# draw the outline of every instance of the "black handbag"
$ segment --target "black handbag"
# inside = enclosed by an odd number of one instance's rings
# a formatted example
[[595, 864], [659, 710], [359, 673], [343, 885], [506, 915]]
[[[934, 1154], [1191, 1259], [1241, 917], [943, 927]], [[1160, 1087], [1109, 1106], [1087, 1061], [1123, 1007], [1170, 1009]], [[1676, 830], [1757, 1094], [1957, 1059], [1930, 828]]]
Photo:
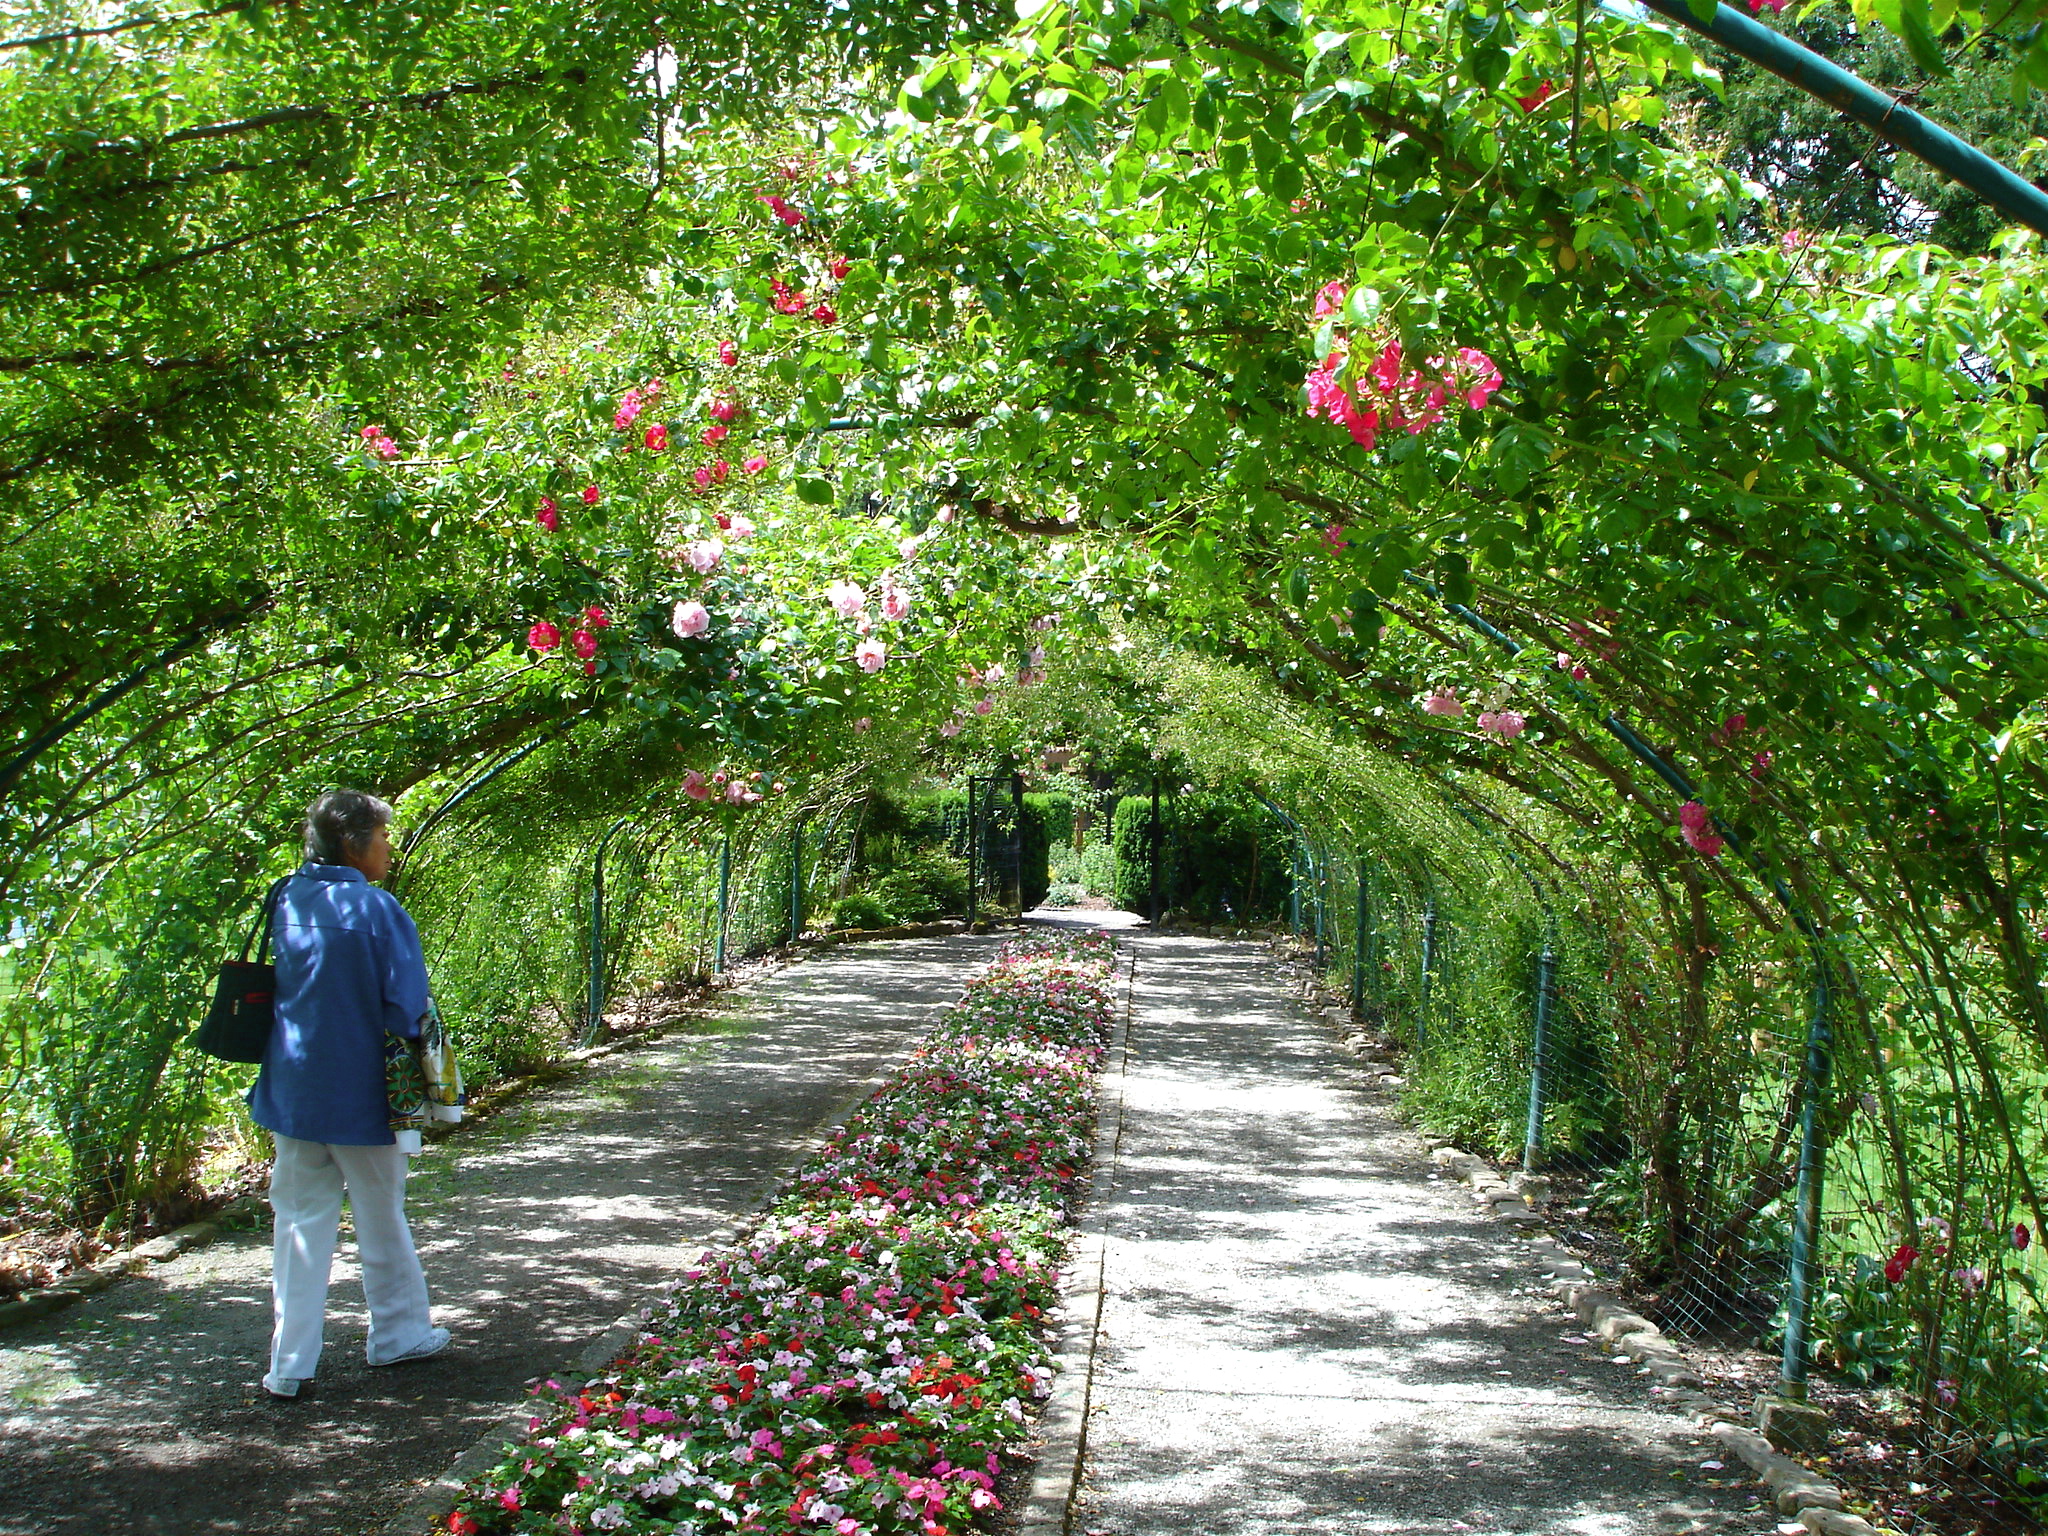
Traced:
[[[219, 968], [214, 998], [207, 1017], [189, 1039], [197, 1050], [226, 1062], [258, 1063], [264, 1060], [274, 1020], [275, 969], [269, 958], [277, 902], [289, 876], [270, 886], [257, 922], [246, 936], [240, 957], [224, 961]], [[248, 958], [259, 926], [264, 937], [255, 962]]]

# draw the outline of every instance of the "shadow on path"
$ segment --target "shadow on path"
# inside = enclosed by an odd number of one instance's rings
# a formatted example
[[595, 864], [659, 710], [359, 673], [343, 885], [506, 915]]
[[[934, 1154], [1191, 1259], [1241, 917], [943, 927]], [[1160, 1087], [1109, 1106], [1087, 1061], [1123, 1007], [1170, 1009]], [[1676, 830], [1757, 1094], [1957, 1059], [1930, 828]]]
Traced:
[[715, 1036], [677, 1036], [605, 1059], [572, 1083], [542, 1091], [417, 1158], [408, 1198], [439, 1321], [454, 1329], [455, 1348], [437, 1360], [375, 1371], [363, 1364], [364, 1311], [351, 1241], [337, 1255], [324, 1358], [306, 1397], [277, 1403], [257, 1391], [270, 1328], [268, 1223], [126, 1281], [57, 1317], [0, 1338], [0, 1536], [204, 1536], [218, 1532], [355, 1536], [373, 1529], [517, 1401], [530, 1378], [565, 1369], [582, 1347], [694, 1257], [717, 1226], [749, 1212], [815, 1141], [817, 1131], [871, 1075], [902, 1058], [994, 949], [995, 940], [960, 937], [859, 946], [814, 957], [732, 1000]]
[[1277, 966], [1253, 945], [1140, 933], [1121, 1144], [1112, 1174], [1096, 1184], [1107, 1244], [1106, 1295], [1096, 1358], [1085, 1494], [1075, 1534], [1245, 1536], [1316, 1532], [1564, 1532], [1611, 1536], [1686, 1530], [1772, 1530], [1748, 1491], [1712, 1489], [1698, 1467], [1716, 1448], [1687, 1423], [1655, 1411], [1644, 1381], [1565, 1338], [1576, 1330], [1541, 1288], [1515, 1234], [1474, 1214], [1340, 1053], [1327, 1028], [1292, 1004]]

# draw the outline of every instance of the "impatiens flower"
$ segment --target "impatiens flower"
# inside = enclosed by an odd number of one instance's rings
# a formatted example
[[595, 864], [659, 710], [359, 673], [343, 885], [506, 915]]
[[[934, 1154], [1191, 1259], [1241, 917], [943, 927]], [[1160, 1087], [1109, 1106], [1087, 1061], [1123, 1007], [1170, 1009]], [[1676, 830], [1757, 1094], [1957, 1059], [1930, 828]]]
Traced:
[[682, 784], [684, 794], [696, 801], [705, 801], [710, 796], [711, 788], [702, 773], [694, 769], [687, 772]]
[[742, 467], [745, 472], [752, 474], [765, 470], [769, 462], [764, 455], [754, 455], [743, 461]]
[[601, 498], [601, 493], [598, 487], [593, 484], [585, 487], [581, 493], [581, 499], [585, 505], [597, 505]]
[[544, 496], [534, 518], [538, 524], [551, 532], [556, 531], [559, 527], [560, 520], [558, 506], [551, 498]]
[[590, 605], [584, 610], [587, 627], [592, 630], [596, 630], [609, 627], [612, 622], [604, 609], [596, 605]]
[[548, 621], [543, 620], [532, 624], [528, 634], [528, 644], [534, 650], [544, 652], [551, 650], [558, 646], [561, 640], [561, 633], [558, 628]]
[[831, 277], [836, 280], [843, 280], [849, 273], [851, 269], [851, 262], [845, 255], [837, 255], [830, 264], [828, 270]]
[[447, 1529], [451, 1536], [477, 1536], [481, 1528], [472, 1518], [458, 1511], [450, 1513], [447, 1520]]
[[736, 344], [733, 340], [727, 339], [720, 342], [718, 348], [718, 359], [724, 365], [730, 367], [738, 366], [739, 354]]
[[704, 430], [700, 435], [700, 441], [706, 446], [713, 446], [720, 442], [729, 435], [729, 427], [721, 421]]
[[1883, 1267], [1883, 1272], [1888, 1282], [1894, 1284], [1899, 1283], [1920, 1256], [1919, 1250], [1907, 1244], [1901, 1244]]
[[814, 322], [824, 326], [836, 325], [838, 317], [835, 310], [826, 302], [820, 301], [812, 310], [810, 316]]
[[718, 566], [723, 557], [724, 549], [722, 542], [716, 539], [694, 540], [684, 548], [684, 558], [691, 568], [699, 574], [709, 574]]
[[1319, 290], [1314, 300], [1313, 315], [1317, 318], [1341, 314], [1348, 290], [1341, 280], [1333, 280]]
[[651, 452], [663, 452], [668, 446], [668, 428], [662, 424], [655, 424], [647, 429], [644, 435], [643, 442], [646, 449]]
[[[1554, 94], [1554, 85], [1548, 81], [1543, 81], [1533, 93], [1516, 98], [1517, 104], [1525, 114], [1532, 113]], [[1778, 0], [1781, 5], [1784, 0]]]
[[1445, 717], [1454, 717], [1463, 713], [1463, 707], [1454, 690], [1440, 688], [1432, 692], [1422, 705], [1424, 712], [1432, 716]]
[[863, 671], [870, 673], [879, 672], [887, 661], [887, 646], [878, 639], [870, 638], [860, 642], [854, 649], [854, 659]]
[[893, 621], [900, 620], [906, 616], [911, 606], [911, 600], [908, 593], [893, 585], [886, 585], [881, 594], [882, 615], [885, 619]]
[[710, 626], [710, 614], [700, 601], [686, 600], [675, 604], [672, 616], [672, 632], [679, 638], [685, 639], [700, 635]]
[[827, 590], [826, 595], [841, 618], [855, 618], [865, 611], [865, 594], [859, 585], [846, 581], [833, 583]]
[[709, 408], [709, 413], [716, 422], [729, 424], [737, 418], [741, 408], [739, 398], [735, 395], [724, 393], [715, 398]]
[[501, 1492], [499, 1499], [500, 1506], [509, 1512], [516, 1512], [522, 1507], [519, 1492], [516, 1487], [508, 1487]]
[[598, 647], [598, 640], [587, 629], [579, 628], [570, 636], [570, 646], [578, 657], [588, 660], [594, 656]]

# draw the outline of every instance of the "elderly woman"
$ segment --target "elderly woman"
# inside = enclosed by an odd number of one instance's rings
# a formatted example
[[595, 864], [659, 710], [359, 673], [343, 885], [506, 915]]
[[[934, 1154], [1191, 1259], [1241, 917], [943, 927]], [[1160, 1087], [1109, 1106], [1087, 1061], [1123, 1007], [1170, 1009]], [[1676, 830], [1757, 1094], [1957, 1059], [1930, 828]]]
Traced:
[[445, 1350], [450, 1335], [430, 1323], [427, 1287], [403, 1208], [407, 1161], [389, 1124], [384, 1035], [417, 1038], [429, 1008], [428, 978], [416, 927], [395, 897], [376, 886], [391, 866], [390, 805], [367, 794], [336, 790], [322, 795], [310, 807], [304, 830], [305, 862], [279, 892], [274, 920], [275, 1022], [262, 1069], [249, 1099], [253, 1119], [275, 1134], [276, 1154], [270, 1189], [275, 1222], [273, 1277], [275, 1331], [265, 1389], [275, 1397], [295, 1397], [316, 1368], [323, 1344], [326, 1295], [344, 1192], [352, 1209], [370, 1321], [366, 1352], [372, 1367], [423, 1359]]

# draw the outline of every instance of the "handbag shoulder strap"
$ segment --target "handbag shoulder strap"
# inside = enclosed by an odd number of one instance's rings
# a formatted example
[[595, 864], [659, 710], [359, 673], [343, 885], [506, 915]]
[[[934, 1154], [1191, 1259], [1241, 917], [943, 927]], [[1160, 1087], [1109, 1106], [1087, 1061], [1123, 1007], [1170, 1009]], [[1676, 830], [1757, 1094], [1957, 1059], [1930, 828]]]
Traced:
[[259, 927], [263, 935], [262, 946], [258, 952], [259, 964], [267, 961], [271, 946], [276, 908], [283, 889], [292, 877], [288, 875], [277, 879], [269, 888], [257, 919], [253, 922], [242, 947], [240, 959], [246, 963]]

